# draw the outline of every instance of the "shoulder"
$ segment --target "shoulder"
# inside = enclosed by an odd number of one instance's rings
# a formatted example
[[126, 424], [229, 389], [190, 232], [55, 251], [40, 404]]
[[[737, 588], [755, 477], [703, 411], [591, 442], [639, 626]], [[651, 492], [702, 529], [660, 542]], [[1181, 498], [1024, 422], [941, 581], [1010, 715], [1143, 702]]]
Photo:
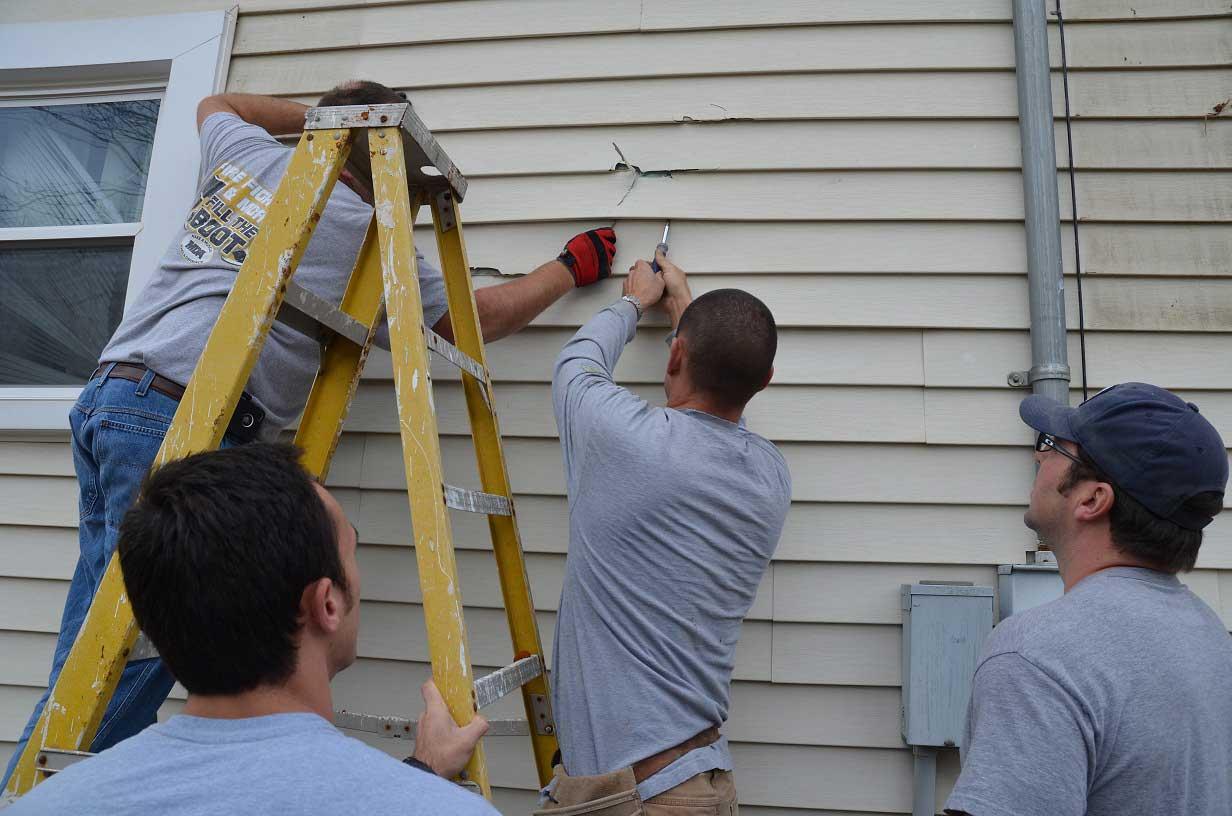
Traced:
[[223, 160], [234, 160], [257, 155], [290, 154], [293, 149], [280, 143], [263, 128], [247, 122], [232, 112], [220, 111], [209, 114], [202, 122], [199, 137], [204, 159], [213, 167]]
[[743, 432], [747, 439], [750, 448], [764, 463], [765, 470], [774, 476], [784, 497], [789, 501], [792, 490], [792, 480], [790, 470], [785, 457], [779, 448], [768, 439], [744, 427]]
[[1056, 646], [1058, 638], [1067, 638], [1072, 632], [1072, 628], [1066, 624], [1074, 618], [1074, 606], [1069, 596], [1063, 596], [1054, 601], [1014, 614], [996, 625], [985, 644], [982, 661], [1001, 654], [1018, 653], [1030, 659], [1047, 656]]
[[236, 114], [228, 111], [217, 111], [209, 115], [202, 121], [200, 132], [202, 141], [222, 136], [237, 135], [260, 139], [278, 147], [283, 147], [274, 137], [261, 127], [246, 121]]
[[[404, 810], [409, 813], [449, 813], [480, 816], [489, 816], [495, 812], [484, 799], [447, 780], [414, 767], [341, 732], [335, 732], [321, 738], [329, 745], [303, 746], [309, 755], [304, 761], [308, 764], [321, 764], [321, 753], [327, 754], [331, 775], [338, 779], [349, 779], [352, 792], [361, 799], [355, 803], [358, 812], [378, 812]], [[410, 802], [415, 806], [406, 810]]]
[[138, 783], [141, 768], [147, 758], [158, 751], [157, 736], [150, 728], [88, 759], [73, 764], [37, 785], [5, 811], [6, 815], [69, 813], [95, 813], [85, 804], [95, 795], [110, 795], [116, 790], [122, 790]]

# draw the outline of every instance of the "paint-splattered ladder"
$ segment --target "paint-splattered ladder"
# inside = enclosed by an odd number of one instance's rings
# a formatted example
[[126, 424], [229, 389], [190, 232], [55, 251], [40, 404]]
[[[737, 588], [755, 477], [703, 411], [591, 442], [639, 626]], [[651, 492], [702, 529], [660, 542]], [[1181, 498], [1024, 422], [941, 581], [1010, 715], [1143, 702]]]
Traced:
[[[324, 480], [382, 314], [387, 312], [404, 461], [433, 676], [457, 722], [467, 723], [479, 708], [520, 687], [529, 720], [494, 724], [493, 734], [529, 733], [541, 783], [549, 781], [556, 746], [543, 655], [519, 537], [458, 211], [467, 182], [408, 104], [313, 108], [274, 200], [214, 327], [154, 465], [218, 447], [274, 319], [323, 339], [321, 364], [296, 435], [307, 468]], [[132, 656], [139, 634], [126, 597], [118, 559], [113, 557], [88, 615], [6, 793], [18, 795], [81, 754], [93, 738], [125, 664]], [[473, 678], [450, 526], [450, 509], [487, 514], [512, 636], [514, 663], [478, 681]], [[294, 283], [293, 275], [344, 164], [360, 184], [370, 184], [376, 211], [340, 305], [329, 304]], [[461, 369], [482, 492], [444, 484], [429, 364], [429, 350]], [[424, 326], [413, 232], [414, 216], [423, 204], [431, 208], [442, 265], [455, 344]], [[394, 735], [410, 735], [410, 720], [338, 712], [339, 726]], [[482, 744], [471, 758], [462, 779], [491, 798]], [[350, 151], [357, 132], [367, 132], [368, 151]]]

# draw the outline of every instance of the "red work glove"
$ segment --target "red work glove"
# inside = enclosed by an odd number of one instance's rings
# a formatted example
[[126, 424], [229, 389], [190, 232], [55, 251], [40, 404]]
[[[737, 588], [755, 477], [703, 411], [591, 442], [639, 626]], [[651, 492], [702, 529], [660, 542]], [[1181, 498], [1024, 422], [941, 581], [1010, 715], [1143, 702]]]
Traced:
[[577, 287], [587, 286], [610, 276], [612, 260], [616, 250], [616, 237], [614, 229], [605, 227], [578, 234], [569, 241], [558, 258], [570, 271]]

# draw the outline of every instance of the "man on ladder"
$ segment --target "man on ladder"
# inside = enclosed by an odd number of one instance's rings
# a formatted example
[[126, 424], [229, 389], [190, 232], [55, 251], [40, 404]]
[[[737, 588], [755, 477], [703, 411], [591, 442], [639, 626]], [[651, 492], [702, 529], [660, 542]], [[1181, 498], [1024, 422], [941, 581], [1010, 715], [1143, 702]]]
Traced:
[[[71, 413], [74, 463], [80, 486], [79, 559], [67, 597], [49, 680], [53, 687], [115, 548], [118, 523], [134, 498], [141, 479], [155, 458], [194, 367], [293, 153], [270, 135], [302, 130], [306, 107], [286, 100], [239, 94], [226, 94], [205, 99], [198, 108], [203, 170], [200, 196], [152, 279], [100, 356], [100, 365]], [[227, 431], [224, 446], [272, 438], [299, 416], [319, 365], [319, 340], [278, 322], [272, 329]], [[494, 340], [517, 331], [573, 287], [588, 285], [608, 276], [615, 249], [614, 230], [598, 229], [573, 237], [558, 258], [511, 282], [478, 290], [475, 300], [485, 339]], [[296, 291], [336, 304], [340, 299], [372, 219], [371, 192], [345, 170], [331, 196], [293, 281]], [[90, 749], [105, 749], [152, 723], [174, 680], [157, 657], [129, 662]], [[452, 336], [441, 273], [419, 258], [424, 323], [449, 340]], [[374, 82], [346, 82], [320, 100], [322, 106], [406, 102], [403, 96]], [[0, 788], [6, 784], [48, 697], [43, 695], [22, 735]]]
[[361, 575], [356, 558], [356, 534], [339, 504], [299, 463], [299, 451], [292, 446], [259, 442], [172, 461], [152, 473], [122, 524], [118, 552], [138, 623], [190, 693], [183, 712], [105, 752], [56, 773], [19, 800], [6, 815], [77, 814], [81, 816], [205, 815], [242, 813], [369, 814], [495, 816], [495, 811], [479, 796], [445, 780], [461, 770], [488, 726], [480, 716], [459, 728], [432, 682], [424, 684], [425, 711], [418, 724], [414, 756], [404, 763], [341, 733], [332, 724], [331, 678], [356, 660]]

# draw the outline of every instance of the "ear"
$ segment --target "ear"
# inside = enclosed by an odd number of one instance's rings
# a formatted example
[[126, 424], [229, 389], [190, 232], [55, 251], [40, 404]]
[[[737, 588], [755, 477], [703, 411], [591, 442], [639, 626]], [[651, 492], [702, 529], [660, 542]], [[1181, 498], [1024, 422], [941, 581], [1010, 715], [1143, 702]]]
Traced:
[[307, 586], [301, 595], [300, 613], [305, 625], [323, 632], [332, 633], [338, 629], [345, 615], [345, 603], [338, 588], [330, 578], [320, 578]]
[[773, 378], [774, 374], [774, 369], [772, 365], [764, 381], [761, 385], [758, 390], [759, 392], [765, 389], [769, 385]]
[[1075, 487], [1075, 497], [1079, 500], [1074, 512], [1075, 520], [1085, 523], [1098, 522], [1109, 514], [1115, 502], [1115, 494], [1111, 485], [1105, 482], [1092, 481]]
[[669, 357], [667, 365], [667, 374], [674, 376], [678, 375], [683, 369], [687, 355], [687, 350], [683, 339], [679, 335], [673, 339], [669, 352]]

